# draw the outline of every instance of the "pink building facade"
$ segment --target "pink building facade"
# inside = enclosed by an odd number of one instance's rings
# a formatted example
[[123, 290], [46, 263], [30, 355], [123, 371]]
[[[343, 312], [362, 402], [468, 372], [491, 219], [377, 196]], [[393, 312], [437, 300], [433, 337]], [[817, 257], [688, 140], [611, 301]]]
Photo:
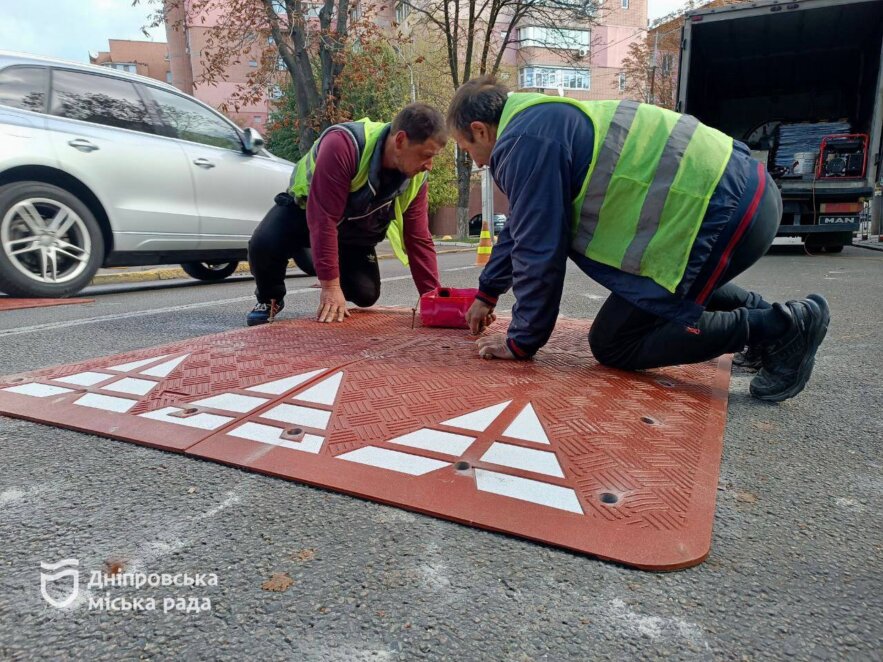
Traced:
[[[219, 82], [211, 84], [200, 82], [205, 69], [202, 52], [205, 47], [210, 30], [217, 26], [223, 15], [223, 7], [204, 11], [197, 15], [192, 12], [190, 0], [167, 3], [166, 35], [168, 42], [172, 78], [171, 83], [180, 90], [216, 108], [220, 108], [224, 103], [229, 106], [235, 92], [247, 81], [249, 74], [258, 68], [265, 44], [259, 43], [260, 37], [256, 36], [250, 51], [240, 57], [239, 62], [229, 64], [223, 73]], [[264, 133], [272, 107], [271, 90], [257, 101], [237, 108], [228, 107], [225, 114], [241, 126], [253, 127]], [[262, 10], [258, 4], [256, 11]]]
[[594, 21], [578, 22], [558, 30], [551, 30], [538, 26], [531, 26], [528, 18], [519, 29], [517, 47], [507, 54], [507, 62], [517, 67], [518, 83], [510, 86], [523, 91], [536, 91], [587, 100], [616, 99], [625, 97], [625, 82], [622, 64], [632, 43], [645, 41], [647, 31], [647, 0], [603, 0], [598, 8]]

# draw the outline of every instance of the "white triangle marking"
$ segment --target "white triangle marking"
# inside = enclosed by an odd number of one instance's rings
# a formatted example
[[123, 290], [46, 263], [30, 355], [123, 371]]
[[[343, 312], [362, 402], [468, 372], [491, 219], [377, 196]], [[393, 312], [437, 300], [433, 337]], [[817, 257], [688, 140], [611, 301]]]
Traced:
[[305, 373], [253, 386], [246, 389], [245, 390], [261, 393], [279, 395], [307, 381], [313, 377], [323, 372], [325, 368], [320, 369]]
[[481, 432], [483, 432], [511, 402], [510, 400], [486, 408], [444, 421], [440, 424]]
[[113, 366], [107, 369], [118, 371], [127, 372], [139, 368], [167, 357], [169, 355], [162, 355], [160, 356], [150, 358]]
[[297, 400], [327, 405], [333, 405], [343, 377], [343, 372], [339, 372], [322, 381], [303, 392], [292, 397]]
[[180, 364], [191, 355], [189, 353], [165, 362], [143, 371], [139, 374], [156, 377], [166, 377]]
[[544, 429], [530, 402], [518, 415], [502, 435], [522, 440], [545, 444], [551, 444], [545, 433]]
[[494, 442], [481, 458], [480, 461], [562, 478], [564, 477], [555, 453], [503, 443]]

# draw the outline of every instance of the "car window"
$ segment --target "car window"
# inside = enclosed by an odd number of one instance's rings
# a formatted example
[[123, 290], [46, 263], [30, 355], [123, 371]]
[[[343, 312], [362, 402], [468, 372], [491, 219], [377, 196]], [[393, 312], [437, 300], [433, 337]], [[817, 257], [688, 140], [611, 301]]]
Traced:
[[241, 151], [242, 145], [239, 135], [233, 127], [207, 109], [184, 97], [156, 88], [150, 87], [149, 92], [158, 105], [163, 120], [172, 130], [174, 135], [180, 139], [211, 146]]
[[8, 68], [0, 72], [0, 105], [10, 106], [14, 108], [39, 112], [45, 112], [45, 102], [48, 70], [43, 67], [31, 67], [17, 66]]
[[145, 104], [131, 82], [106, 76], [61, 70], [54, 70], [52, 77], [52, 89], [50, 111], [52, 115], [148, 133], [156, 133], [154, 124], [149, 115]]

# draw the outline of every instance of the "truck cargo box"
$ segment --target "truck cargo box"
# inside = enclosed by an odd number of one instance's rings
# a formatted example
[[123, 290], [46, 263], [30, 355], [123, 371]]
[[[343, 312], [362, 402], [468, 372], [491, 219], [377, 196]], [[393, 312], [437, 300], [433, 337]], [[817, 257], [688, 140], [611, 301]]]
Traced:
[[757, 158], [766, 162], [782, 191], [785, 208], [780, 234], [803, 236], [810, 242], [835, 248], [851, 240], [851, 233], [858, 228], [858, 215], [880, 177], [881, 127], [883, 120], [883, 0], [799, 0], [788, 2], [761, 0], [689, 12], [685, 18], [679, 75], [678, 108], [748, 144]]

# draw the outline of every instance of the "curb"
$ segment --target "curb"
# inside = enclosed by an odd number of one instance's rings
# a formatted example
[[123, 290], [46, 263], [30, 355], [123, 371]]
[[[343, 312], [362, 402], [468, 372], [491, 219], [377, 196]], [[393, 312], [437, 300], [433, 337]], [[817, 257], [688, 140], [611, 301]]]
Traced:
[[857, 242], [850, 245], [854, 247], [877, 251], [883, 251], [883, 242]]
[[[179, 266], [170, 268], [155, 269], [117, 273], [99, 274], [92, 279], [90, 286], [99, 285], [144, 282], [168, 280], [191, 279]], [[251, 275], [248, 263], [243, 260], [232, 275]], [[472, 248], [462, 248], [450, 249], [435, 251], [439, 255], [453, 253], [471, 252]], [[377, 255], [379, 260], [396, 259], [394, 254]], [[291, 262], [289, 268], [294, 266]]]

